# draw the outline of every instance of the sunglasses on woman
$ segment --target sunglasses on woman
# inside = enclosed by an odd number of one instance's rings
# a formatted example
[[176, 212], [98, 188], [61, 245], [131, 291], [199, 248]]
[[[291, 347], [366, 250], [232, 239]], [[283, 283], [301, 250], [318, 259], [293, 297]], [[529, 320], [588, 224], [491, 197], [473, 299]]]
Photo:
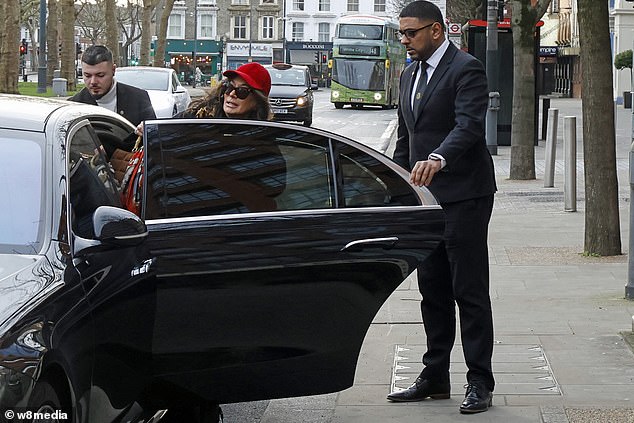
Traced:
[[232, 91], [235, 91], [236, 97], [242, 100], [246, 99], [252, 92], [253, 91], [251, 87], [245, 86], [239, 86], [237, 87], [232, 84], [228, 82], [225, 82], [224, 85], [225, 86], [225, 90], [224, 94], [226, 95], [230, 95]]

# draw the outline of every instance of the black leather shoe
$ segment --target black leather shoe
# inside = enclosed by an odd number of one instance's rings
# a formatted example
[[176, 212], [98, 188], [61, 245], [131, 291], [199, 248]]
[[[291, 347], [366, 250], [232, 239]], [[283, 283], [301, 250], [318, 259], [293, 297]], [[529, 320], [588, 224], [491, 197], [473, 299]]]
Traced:
[[450, 382], [439, 383], [418, 377], [413, 385], [404, 390], [392, 392], [387, 397], [388, 400], [396, 402], [408, 402], [421, 401], [427, 398], [436, 399], [450, 399]]
[[488, 408], [492, 406], [493, 393], [481, 385], [473, 384], [467, 384], [465, 398], [460, 407], [460, 413], [465, 414], [470, 414], [483, 412], [488, 410]]

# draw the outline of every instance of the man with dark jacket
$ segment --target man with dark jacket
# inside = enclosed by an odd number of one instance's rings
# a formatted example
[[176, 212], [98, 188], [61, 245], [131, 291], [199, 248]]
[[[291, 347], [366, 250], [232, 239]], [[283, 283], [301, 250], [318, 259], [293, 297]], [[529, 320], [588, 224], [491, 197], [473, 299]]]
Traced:
[[141, 121], [157, 119], [149, 97], [146, 91], [126, 84], [116, 82], [114, 77], [116, 66], [113, 61], [112, 53], [103, 45], [94, 45], [87, 48], [82, 56], [82, 70], [85, 86], [81, 91], [68, 100], [102, 106], [123, 116], [137, 127]]
[[413, 62], [401, 75], [398, 136], [393, 160], [410, 170], [410, 183], [419, 186], [427, 186], [445, 210], [446, 227], [442, 243], [418, 268], [418, 282], [422, 297], [421, 308], [427, 340], [427, 350], [423, 357], [424, 370], [408, 389], [391, 393], [388, 400], [402, 402], [450, 398], [450, 357], [456, 335], [456, 304], [460, 319], [460, 334], [467, 372], [466, 395], [460, 407], [460, 413], [476, 413], [487, 411], [491, 404], [495, 383], [491, 363], [493, 347], [493, 323], [490, 297], [487, 234], [496, 186], [492, 159], [486, 147], [485, 125], [488, 97], [487, 79], [483, 66], [477, 59], [458, 49], [445, 38], [444, 19], [438, 7], [429, 1], [417, 0], [406, 5], [399, 17], [401, 40]]

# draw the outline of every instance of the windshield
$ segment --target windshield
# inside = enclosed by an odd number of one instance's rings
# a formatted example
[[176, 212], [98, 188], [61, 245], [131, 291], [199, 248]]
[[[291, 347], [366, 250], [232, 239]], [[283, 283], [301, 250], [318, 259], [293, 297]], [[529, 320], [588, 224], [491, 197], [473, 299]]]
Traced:
[[42, 204], [44, 195], [43, 184], [43, 148], [35, 141], [9, 137], [0, 134], [0, 188], [0, 196], [3, 200], [3, 204], [0, 208], [0, 253], [34, 254], [39, 252], [43, 236], [42, 232], [43, 216]]
[[169, 72], [136, 69], [134, 70], [118, 70], [115, 74], [115, 79], [119, 82], [137, 87], [146, 90], [153, 90], [166, 91], [170, 88]]
[[377, 25], [344, 24], [339, 24], [339, 30], [338, 37], [344, 39], [356, 39], [377, 40], [381, 40], [383, 37], [383, 26]]
[[269, 71], [271, 78], [272, 85], [279, 85], [302, 86], [306, 86], [307, 82], [306, 80], [305, 71], [301, 69], [295, 69], [281, 70], [270, 68]]
[[385, 65], [383, 60], [360, 60], [340, 59], [333, 60], [332, 80], [350, 89], [378, 91], [385, 89]]

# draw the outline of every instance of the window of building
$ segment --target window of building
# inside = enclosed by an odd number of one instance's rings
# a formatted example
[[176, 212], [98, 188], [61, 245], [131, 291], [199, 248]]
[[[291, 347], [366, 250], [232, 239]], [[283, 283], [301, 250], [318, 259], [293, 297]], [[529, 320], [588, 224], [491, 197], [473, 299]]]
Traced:
[[386, 0], [374, 0], [374, 12], [385, 12], [386, 10]]
[[233, 21], [233, 37], [231, 38], [238, 39], [247, 39], [247, 16], [234, 16]]
[[275, 4], [278, 2], [275, 0], [262, 0], [261, 3], [264, 4]]
[[247, 5], [249, 4], [249, 0], [232, 0], [232, 4], [241, 5]]
[[295, 41], [302, 41], [304, 38], [304, 23], [300, 22], [293, 22], [292, 27], [292, 40]]
[[319, 0], [319, 11], [330, 11], [330, 0]]
[[274, 24], [275, 20], [273, 16], [266, 16], [262, 17], [262, 39], [273, 39], [274, 37]]
[[347, 11], [350, 12], [358, 12], [359, 10], [359, 0], [348, 0], [347, 5]]
[[215, 37], [215, 16], [210, 13], [204, 13], [199, 15], [199, 38], [208, 39]]
[[184, 39], [184, 30], [183, 32], [184, 27], [183, 23], [184, 19], [184, 13], [172, 13], [169, 18], [168, 25], [167, 38]]
[[300, 11], [304, 11], [304, 0], [293, 0], [293, 10]]
[[318, 41], [321, 42], [329, 42], [330, 40], [330, 23], [319, 23], [318, 31]]

